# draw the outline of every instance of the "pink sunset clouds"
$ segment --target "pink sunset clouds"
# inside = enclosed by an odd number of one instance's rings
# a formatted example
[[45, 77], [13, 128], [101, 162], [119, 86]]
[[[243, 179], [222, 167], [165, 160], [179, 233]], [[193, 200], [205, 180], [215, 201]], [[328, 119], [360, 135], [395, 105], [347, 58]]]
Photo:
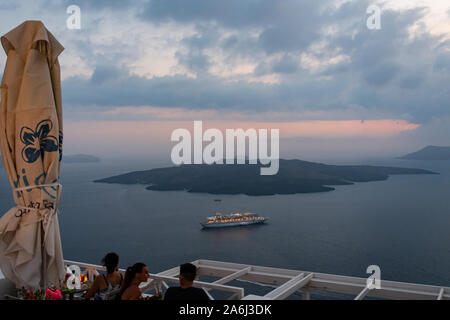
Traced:
[[[66, 121], [65, 126], [66, 144], [69, 150], [79, 145], [83, 145], [84, 152], [103, 153], [108, 153], [120, 145], [120, 154], [127, 154], [146, 153], [151, 149], [166, 153], [173, 145], [170, 139], [172, 131], [178, 128], [185, 128], [193, 133], [193, 121], [189, 120], [177, 121], [160, 120], [139, 121], [86, 121], [80, 122]], [[227, 129], [236, 129], [241, 128], [245, 130], [250, 128], [261, 129], [280, 129], [281, 148], [283, 145], [283, 139], [298, 138], [318, 138], [336, 141], [351, 138], [386, 138], [393, 137], [403, 132], [416, 130], [420, 125], [403, 120], [389, 119], [380, 120], [353, 120], [307, 121], [279, 122], [261, 121], [256, 122], [246, 121], [211, 120], [203, 120], [203, 129], [216, 128], [223, 132]]]

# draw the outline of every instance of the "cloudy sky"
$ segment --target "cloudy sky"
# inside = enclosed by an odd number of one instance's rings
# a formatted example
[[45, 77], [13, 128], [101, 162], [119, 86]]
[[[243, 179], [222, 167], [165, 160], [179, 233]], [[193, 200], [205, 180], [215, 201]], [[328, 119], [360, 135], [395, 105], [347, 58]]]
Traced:
[[[170, 135], [173, 129], [182, 127], [192, 129], [194, 120], [204, 120], [204, 127], [227, 128], [280, 128], [280, 152], [282, 157], [307, 159], [391, 157], [415, 150], [427, 145], [450, 145], [450, 1], [392, 0], [387, 1], [345, 0], [307, 1], [303, 0], [59, 0], [12, 1], [2, 0], [0, 4], [0, 33], [4, 34], [25, 20], [42, 20], [66, 49], [59, 59], [62, 67], [65, 132], [65, 153], [89, 153], [104, 156], [114, 156], [127, 153], [134, 156], [169, 157], [172, 146]], [[81, 30], [71, 30], [66, 27], [67, 7], [73, 3], [81, 7]], [[367, 9], [372, 3], [381, 7], [381, 30], [370, 30], [367, 26]], [[0, 74], [6, 61], [6, 54], [0, 54]]]

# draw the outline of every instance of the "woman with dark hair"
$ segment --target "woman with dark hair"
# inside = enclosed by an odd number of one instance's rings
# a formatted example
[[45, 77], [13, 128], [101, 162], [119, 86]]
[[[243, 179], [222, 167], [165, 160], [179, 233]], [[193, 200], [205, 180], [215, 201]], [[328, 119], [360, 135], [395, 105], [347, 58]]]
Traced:
[[[121, 300], [147, 300], [142, 297], [142, 293], [138, 285], [143, 282], [148, 282], [149, 274], [147, 266], [143, 263], [137, 263], [132, 266], [127, 268], [124, 279], [122, 287], [120, 292], [120, 296]], [[162, 298], [160, 294], [147, 298], [150, 300]]]
[[106, 295], [107, 294], [115, 290], [117, 290], [121, 287], [123, 278], [122, 274], [118, 272], [119, 257], [116, 253], [112, 252], [106, 255], [102, 260], [102, 264], [106, 267], [106, 275], [104, 274], [100, 275], [96, 277], [93, 284], [88, 292], [85, 296], [86, 300], [94, 297], [95, 300], [104, 300]]

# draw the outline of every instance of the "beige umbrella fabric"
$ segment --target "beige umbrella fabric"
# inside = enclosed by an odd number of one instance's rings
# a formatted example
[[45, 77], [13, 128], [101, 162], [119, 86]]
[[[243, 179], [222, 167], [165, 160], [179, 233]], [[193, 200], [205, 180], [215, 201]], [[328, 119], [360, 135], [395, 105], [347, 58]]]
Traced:
[[59, 286], [65, 275], [57, 212], [61, 189], [59, 182], [60, 168], [62, 153], [62, 112], [59, 55], [64, 49], [61, 45], [40, 21], [26, 21], [2, 37], [1, 42], [7, 56], [7, 60], [1, 84], [0, 145], [2, 161], [11, 185], [16, 206], [3, 215], [0, 220], [0, 267], [6, 278], [14, 282], [18, 288], [41, 288], [52, 285]]

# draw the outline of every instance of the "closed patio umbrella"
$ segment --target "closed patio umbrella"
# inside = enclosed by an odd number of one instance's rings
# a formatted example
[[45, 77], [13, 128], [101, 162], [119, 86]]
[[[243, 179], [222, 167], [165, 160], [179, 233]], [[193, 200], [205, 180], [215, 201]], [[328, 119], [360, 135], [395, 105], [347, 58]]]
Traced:
[[3, 215], [0, 220], [0, 267], [6, 278], [14, 282], [18, 288], [24, 287], [37, 289], [52, 285], [59, 286], [65, 274], [57, 213], [61, 190], [59, 181], [62, 152], [62, 109], [60, 79], [60, 69], [58, 57], [64, 48], [45, 27], [41, 21], [27, 21], [1, 37], [1, 42], [7, 56], [7, 60], [1, 84], [0, 145], [2, 161], [12, 188], [16, 205]]

